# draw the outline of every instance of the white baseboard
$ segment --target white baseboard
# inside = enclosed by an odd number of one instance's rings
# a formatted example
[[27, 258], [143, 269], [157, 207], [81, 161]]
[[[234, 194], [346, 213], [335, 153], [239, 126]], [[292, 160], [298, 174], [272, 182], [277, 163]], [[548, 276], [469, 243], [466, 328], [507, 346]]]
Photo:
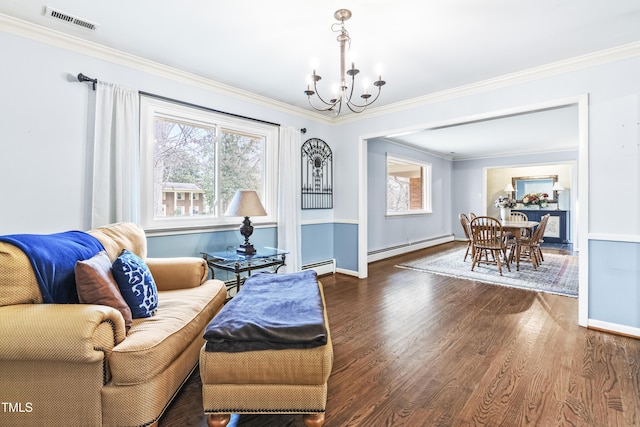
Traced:
[[339, 273], [352, 276], [359, 277], [359, 275], [358, 271], [350, 270], [348, 269], [338, 268], [337, 267], [336, 272]]
[[315, 270], [318, 276], [326, 274], [334, 274], [336, 271], [336, 259], [327, 260], [306, 264], [302, 266], [302, 270], [311, 270], [309, 269]]
[[636, 338], [640, 338], [640, 328], [623, 325], [607, 322], [592, 319], [588, 319], [588, 327], [599, 330], [613, 333]]
[[454, 240], [454, 235], [447, 235], [445, 236], [437, 237], [415, 242], [411, 242], [393, 247], [370, 252], [368, 254], [367, 260], [369, 263], [418, 250], [437, 245], [450, 242]]

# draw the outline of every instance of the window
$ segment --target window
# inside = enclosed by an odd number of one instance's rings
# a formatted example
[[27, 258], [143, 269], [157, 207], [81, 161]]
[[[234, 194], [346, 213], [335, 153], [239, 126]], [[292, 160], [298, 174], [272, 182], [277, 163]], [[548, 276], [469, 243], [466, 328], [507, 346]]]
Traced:
[[387, 155], [387, 215], [395, 215], [418, 214], [431, 212], [431, 165], [426, 163], [420, 163], [415, 161]]
[[141, 107], [141, 215], [143, 226], [147, 229], [167, 229], [222, 226], [231, 224], [235, 226], [239, 224], [237, 218], [223, 216], [236, 191], [240, 189], [256, 190], [269, 216], [251, 218], [254, 224], [275, 222], [277, 201], [277, 127], [213, 112], [207, 110], [143, 96], [140, 103]]

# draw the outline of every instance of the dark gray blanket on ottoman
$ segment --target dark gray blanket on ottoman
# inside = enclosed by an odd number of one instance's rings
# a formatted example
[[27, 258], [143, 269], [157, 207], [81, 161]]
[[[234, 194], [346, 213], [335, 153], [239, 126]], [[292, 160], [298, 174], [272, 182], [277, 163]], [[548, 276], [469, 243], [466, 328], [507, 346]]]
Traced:
[[207, 340], [205, 350], [213, 352], [237, 352], [257, 350], [318, 347], [327, 344], [327, 331], [324, 319], [324, 308], [315, 271], [310, 271], [286, 274], [259, 273], [247, 278], [240, 292], [224, 306], [222, 310], [215, 316], [207, 327], [203, 337]]

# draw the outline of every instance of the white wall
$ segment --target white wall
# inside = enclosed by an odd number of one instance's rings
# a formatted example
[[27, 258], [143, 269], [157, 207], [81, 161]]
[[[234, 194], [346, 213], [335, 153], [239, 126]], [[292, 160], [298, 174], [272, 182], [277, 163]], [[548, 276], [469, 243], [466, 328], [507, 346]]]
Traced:
[[[80, 72], [99, 79], [135, 89], [216, 109], [298, 128], [307, 128], [307, 133], [302, 136], [302, 141], [309, 137], [318, 137], [335, 146], [332, 135], [335, 130], [331, 126], [261, 105], [256, 105], [221, 94], [206, 88], [180, 82], [153, 74], [126, 67], [0, 31], [0, 50], [3, 54], [0, 76], [2, 87], [0, 98], [0, 116], [2, 120], [2, 135], [0, 139], [0, 177], [5, 184], [0, 209], [0, 234], [19, 233], [43, 233], [74, 229], [86, 230], [90, 227], [91, 155], [95, 95], [90, 84], [77, 82], [76, 75]], [[305, 221], [332, 221], [332, 211], [303, 211]]]
[[[401, 130], [447, 122], [477, 115], [589, 94], [588, 130], [589, 134], [588, 164], [580, 165], [589, 174], [588, 185], [581, 188], [576, 196], [578, 207], [588, 212], [588, 222], [581, 222], [588, 245], [597, 250], [606, 242], [608, 254], [627, 255], [630, 247], [640, 254], [640, 221], [619, 221], [618, 212], [624, 212], [627, 219], [640, 217], [640, 56], [554, 75], [549, 73], [534, 80], [517, 82], [510, 86], [496, 85], [480, 88], [467, 95], [436, 96], [402, 109], [386, 108], [372, 109], [367, 115], [331, 126], [283, 110], [221, 94], [202, 85], [194, 85], [155, 74], [150, 70], [142, 71], [2, 32], [0, 36], [0, 50], [3, 54], [0, 76], [3, 85], [0, 106], [3, 127], [0, 139], [0, 177], [5, 185], [0, 210], [0, 233], [43, 232], [88, 228], [88, 165], [92, 95], [88, 85], [72, 81], [78, 72], [136, 89], [286, 125], [311, 129], [305, 136], [322, 138], [332, 147], [335, 158], [335, 192], [333, 220], [365, 229], [344, 234], [349, 242], [341, 242], [336, 234], [336, 247], [346, 243], [346, 257], [366, 252], [366, 207], [362, 175], [366, 167], [361, 164], [363, 140]], [[620, 271], [611, 271], [613, 263], [585, 253], [590, 276], [586, 294], [596, 293], [605, 297], [588, 300], [590, 324], [640, 335], [640, 259], [632, 256]], [[458, 183], [454, 177], [455, 198], [448, 207], [452, 225], [458, 209], [485, 205], [480, 182]], [[327, 220], [327, 212], [304, 212], [305, 221]], [[616, 277], [616, 292], [607, 292], [610, 277]], [[464, 176], [464, 165], [455, 166], [459, 178]], [[625, 308], [625, 317], [617, 316], [621, 306]]]
[[[577, 220], [582, 241], [580, 301], [581, 323], [628, 334], [640, 336], [640, 258], [628, 256], [630, 248], [636, 254], [640, 253], [640, 222], [616, 220], [616, 212], [624, 212], [630, 219], [640, 216], [640, 78], [640, 56], [628, 58], [519, 83], [509, 86], [479, 90], [471, 95], [429, 103], [401, 112], [391, 112], [342, 125], [341, 130], [346, 139], [342, 155], [346, 158], [358, 158], [361, 136], [376, 137], [418, 127], [430, 128], [439, 123], [449, 123], [480, 115], [543, 104], [565, 99], [579, 99], [588, 94], [588, 108], [581, 108], [581, 139], [588, 142], [588, 148], [580, 153], [579, 173], [581, 185], [575, 195], [576, 209], [583, 213]], [[486, 209], [486, 200], [483, 195], [484, 180], [473, 178], [461, 182], [456, 179], [465, 176], [465, 165], [455, 164], [453, 187], [464, 189], [452, 200], [452, 212]], [[349, 199], [348, 194], [358, 194], [358, 171], [342, 167], [343, 180], [350, 188], [344, 189], [345, 199], [341, 216], [359, 216], [354, 196]], [[607, 245], [606, 253], [612, 256], [632, 261], [623, 265], [588, 255], [591, 246], [598, 254], [603, 243]], [[611, 286], [610, 280], [615, 280], [615, 292], [606, 292]], [[360, 213], [360, 224], [366, 226], [366, 217]], [[363, 249], [359, 247], [360, 260], [367, 255]], [[598, 300], [589, 298], [591, 294], [598, 295]], [[616, 202], [616, 209], [612, 209], [610, 201]], [[621, 307], [625, 315], [620, 317]]]
[[[430, 239], [440, 238], [451, 234], [451, 223], [450, 202], [452, 162], [412, 148], [388, 142], [383, 139], [373, 139], [368, 142], [368, 243], [367, 252], [378, 251], [399, 246], [409, 246]], [[432, 213], [396, 216], [387, 216], [386, 201], [387, 175], [386, 166], [388, 153], [421, 162], [430, 164], [432, 169]]]

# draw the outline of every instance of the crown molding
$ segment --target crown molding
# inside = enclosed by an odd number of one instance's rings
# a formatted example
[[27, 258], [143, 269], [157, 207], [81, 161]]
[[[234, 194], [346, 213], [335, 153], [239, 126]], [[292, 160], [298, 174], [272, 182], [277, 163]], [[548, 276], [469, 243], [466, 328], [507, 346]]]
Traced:
[[52, 29], [22, 20], [0, 13], [0, 30], [9, 33], [99, 59], [197, 87], [223, 95], [242, 100], [265, 107], [327, 124], [332, 124], [331, 118], [266, 97], [187, 72], [182, 70], [149, 60], [115, 49]]
[[272, 109], [330, 125], [338, 125], [376, 117], [422, 106], [510, 86], [633, 57], [640, 56], [640, 41], [509, 74], [502, 76], [438, 92], [383, 106], [371, 108], [362, 113], [335, 117], [330, 117], [234, 87], [175, 68], [171, 67], [71, 35], [0, 13], [0, 30], [40, 42], [173, 80]]
[[429, 104], [446, 101], [457, 98], [498, 89], [579, 70], [625, 59], [640, 56], [640, 41], [611, 48], [525, 70], [478, 82], [430, 94], [383, 106], [371, 108], [356, 117], [349, 115], [335, 119], [334, 123], [339, 124], [355, 121], [364, 118], [371, 118], [392, 113], [399, 112]]

